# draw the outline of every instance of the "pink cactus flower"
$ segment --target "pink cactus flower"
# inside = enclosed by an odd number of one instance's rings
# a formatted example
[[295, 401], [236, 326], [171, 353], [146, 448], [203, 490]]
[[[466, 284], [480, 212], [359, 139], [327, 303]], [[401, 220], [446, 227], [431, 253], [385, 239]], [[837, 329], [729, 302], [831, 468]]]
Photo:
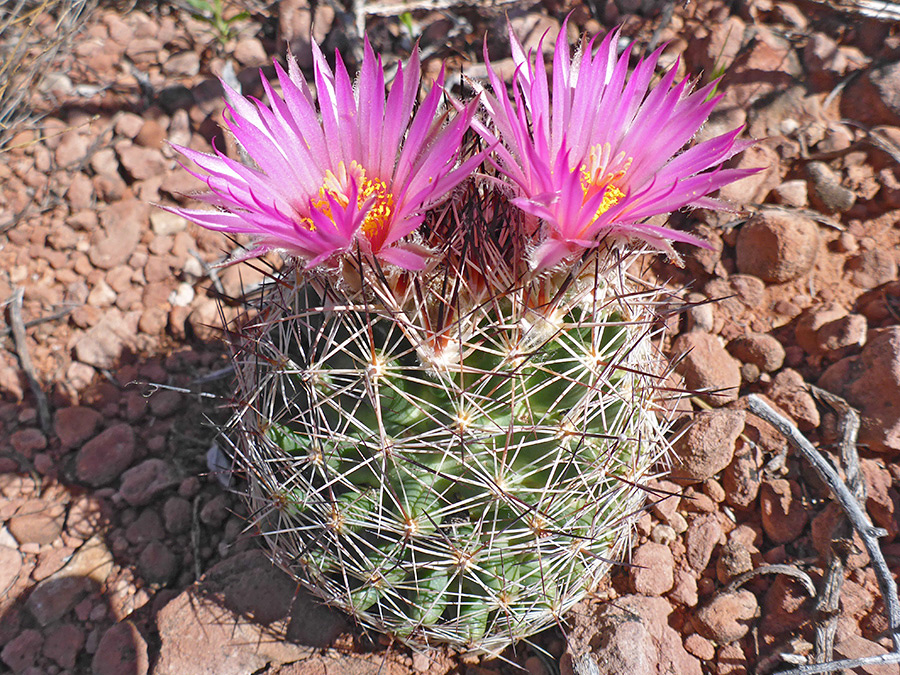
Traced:
[[593, 39], [571, 58], [564, 24], [556, 41], [551, 82], [549, 86], [541, 48], [528, 55], [510, 28], [512, 55], [517, 67], [512, 101], [486, 55], [490, 91], [482, 91], [482, 101], [487, 111], [487, 123], [473, 120], [473, 126], [494, 150], [490, 160], [516, 191], [515, 205], [544, 222], [534, 234], [531, 264], [537, 270], [551, 267], [606, 240], [638, 240], [672, 253], [671, 242], [704, 243], [685, 233], [645, 222], [649, 217], [687, 207], [721, 208], [723, 204], [708, 196], [718, 188], [753, 173], [753, 169], [724, 169], [721, 164], [751, 144], [737, 140], [741, 128], [686, 148], [716, 106], [715, 82], [694, 91], [686, 78], [675, 84], [676, 66], [669, 69], [655, 86], [650, 86], [662, 49], [641, 60], [628, 77], [630, 48], [617, 58], [618, 31], [610, 32], [597, 48]]
[[201, 226], [223, 232], [249, 235], [255, 240], [254, 256], [275, 248], [302, 259], [309, 268], [336, 260], [337, 255], [358, 249], [384, 262], [411, 270], [424, 268], [429, 251], [415, 241], [415, 232], [429, 208], [442, 201], [484, 158], [478, 155], [460, 163], [461, 142], [476, 107], [474, 101], [448, 122], [438, 111], [443, 93], [443, 71], [413, 115], [420, 82], [420, 68], [417, 53], [400, 66], [386, 95], [383, 65], [366, 39], [363, 62], [355, 88], [339, 55], [333, 73], [317, 45], [312, 45], [319, 112], [295, 59], [288, 57], [288, 73], [275, 63], [281, 96], [263, 79], [269, 105], [247, 99], [224, 84], [228, 105], [227, 126], [255, 164], [254, 168], [230, 159], [217, 150], [213, 156], [176, 145], [176, 149], [206, 173], [193, 173], [207, 183], [210, 191], [197, 197], [216, 207], [217, 211], [171, 209]]

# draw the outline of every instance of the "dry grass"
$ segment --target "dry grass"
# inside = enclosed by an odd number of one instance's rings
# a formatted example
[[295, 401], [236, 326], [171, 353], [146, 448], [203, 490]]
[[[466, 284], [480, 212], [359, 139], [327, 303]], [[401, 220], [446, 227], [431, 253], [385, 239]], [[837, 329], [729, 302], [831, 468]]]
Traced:
[[9, 143], [15, 132], [28, 122], [34, 122], [34, 112], [29, 105], [32, 94], [57, 60], [71, 48], [73, 35], [83, 26], [97, 0], [11, 0], [0, 4], [0, 154], [8, 149]]

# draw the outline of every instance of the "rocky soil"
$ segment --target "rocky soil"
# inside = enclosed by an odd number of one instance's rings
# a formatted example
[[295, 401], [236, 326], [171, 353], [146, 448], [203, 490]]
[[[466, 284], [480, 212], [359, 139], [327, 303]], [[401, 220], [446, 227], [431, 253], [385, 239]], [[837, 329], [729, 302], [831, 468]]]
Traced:
[[[861, 411], [860, 450], [868, 513], [888, 534], [880, 540], [893, 575], [900, 573], [900, 85], [900, 32], [896, 15], [864, 16], [855, 6], [767, 0], [667, 2], [464, 3], [444, 11], [416, 10], [402, 20], [383, 4], [366, 21], [373, 43], [388, 61], [404, 57], [418, 38], [426, 74], [435, 75], [441, 58], [475, 78], [485, 72], [480, 57], [483, 32], [489, 28], [492, 59], [508, 70], [505, 15], [530, 47], [570, 12], [571, 39], [620, 25], [639, 45], [666, 44], [663, 61], [706, 81], [722, 72], [724, 97], [704, 136], [742, 125], [759, 142], [736, 161], [763, 171], [723, 190], [736, 212], [678, 214], [673, 219], [711, 242], [711, 250], [684, 250], [684, 266], [647, 260], [644, 271], [666, 281], [685, 305], [667, 321], [664, 344], [687, 388], [704, 392], [679, 406], [696, 421], [677, 441], [673, 473], [655, 484], [660, 496], [638, 523], [630, 562], [561, 626], [492, 660], [439, 650], [419, 653], [363, 633], [339, 614], [317, 604], [266, 561], [210, 426], [228, 419], [228, 353], [217, 327], [240, 312], [239, 297], [257, 287], [265, 267], [213, 268], [235, 245], [152, 205], [187, 203], [200, 184], [180, 167], [168, 143], [236, 150], [218, 128], [223, 106], [218, 76], [233, 70], [245, 91], [261, 95], [257, 71], [290, 46], [309, 67], [307, 34], [353, 59], [356, 20], [330, 3], [248, 3], [251, 11], [225, 36], [172, 3], [106, 3], [94, 12], [30, 97], [40, 120], [17, 129], [0, 158], [0, 301], [6, 301], [0, 348], [0, 673], [190, 674], [451, 673], [573, 673], [586, 652], [593, 652], [600, 673], [765, 674], [811, 656], [816, 628], [827, 620], [801, 579], [820, 585], [836, 539], [845, 571], [836, 621], [835, 658], [881, 653], [890, 648], [884, 609], [866, 553], [838, 529], [842, 520], [826, 489], [772, 428], [746, 411], [746, 394], [762, 393], [837, 463], [839, 414], [809, 393], [811, 383], [841, 396]], [[49, 15], [38, 24], [48, 38], [55, 27]], [[896, 664], [860, 672], [900, 673]]]

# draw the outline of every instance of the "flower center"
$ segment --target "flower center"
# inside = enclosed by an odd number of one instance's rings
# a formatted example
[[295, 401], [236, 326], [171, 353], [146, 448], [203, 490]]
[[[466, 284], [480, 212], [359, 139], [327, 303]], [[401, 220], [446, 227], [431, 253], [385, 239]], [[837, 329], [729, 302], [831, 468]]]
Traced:
[[632, 158], [626, 158], [624, 152], [620, 152], [613, 158], [611, 154], [611, 147], [609, 143], [594, 145], [590, 150], [587, 159], [580, 167], [583, 196], [582, 204], [593, 198], [599, 193], [603, 194], [602, 201], [592, 219], [592, 223], [601, 215], [621, 200], [626, 195], [617, 185], [626, 173], [632, 162]]
[[[364, 168], [355, 161], [350, 161], [349, 168], [342, 160], [338, 165], [336, 172], [327, 170], [317, 199], [312, 200], [312, 206], [329, 218], [334, 220], [326, 194], [345, 208], [349, 204], [350, 182], [351, 175], [358, 187], [357, 201], [360, 206], [374, 196], [374, 201], [367, 214], [361, 227], [362, 231], [370, 242], [378, 245], [386, 232], [388, 223], [393, 213], [394, 197], [383, 180], [369, 178]], [[311, 230], [315, 229], [311, 219], [304, 219], [304, 224]]]

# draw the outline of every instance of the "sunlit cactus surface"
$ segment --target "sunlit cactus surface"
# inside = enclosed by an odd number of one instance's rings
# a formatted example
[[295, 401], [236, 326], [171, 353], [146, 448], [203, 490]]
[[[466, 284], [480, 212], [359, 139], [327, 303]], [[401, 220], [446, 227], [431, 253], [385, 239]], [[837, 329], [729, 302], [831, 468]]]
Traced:
[[661, 370], [649, 339], [650, 293], [637, 292], [623, 280], [620, 266], [604, 267], [595, 253], [574, 269], [520, 283], [510, 262], [501, 258], [504, 226], [491, 230], [482, 213], [471, 217], [480, 227], [453, 227], [459, 234], [432, 273], [385, 272], [362, 261], [346, 261], [340, 276], [289, 269], [266, 292], [263, 311], [240, 338], [241, 407], [235, 419], [239, 464], [250, 473], [253, 510], [276, 561], [324, 599], [350, 613], [362, 623], [406, 640], [496, 651], [555, 622], [599, 580], [629, 541], [629, 528], [645, 497], [641, 486], [665, 445], [655, 403]]

